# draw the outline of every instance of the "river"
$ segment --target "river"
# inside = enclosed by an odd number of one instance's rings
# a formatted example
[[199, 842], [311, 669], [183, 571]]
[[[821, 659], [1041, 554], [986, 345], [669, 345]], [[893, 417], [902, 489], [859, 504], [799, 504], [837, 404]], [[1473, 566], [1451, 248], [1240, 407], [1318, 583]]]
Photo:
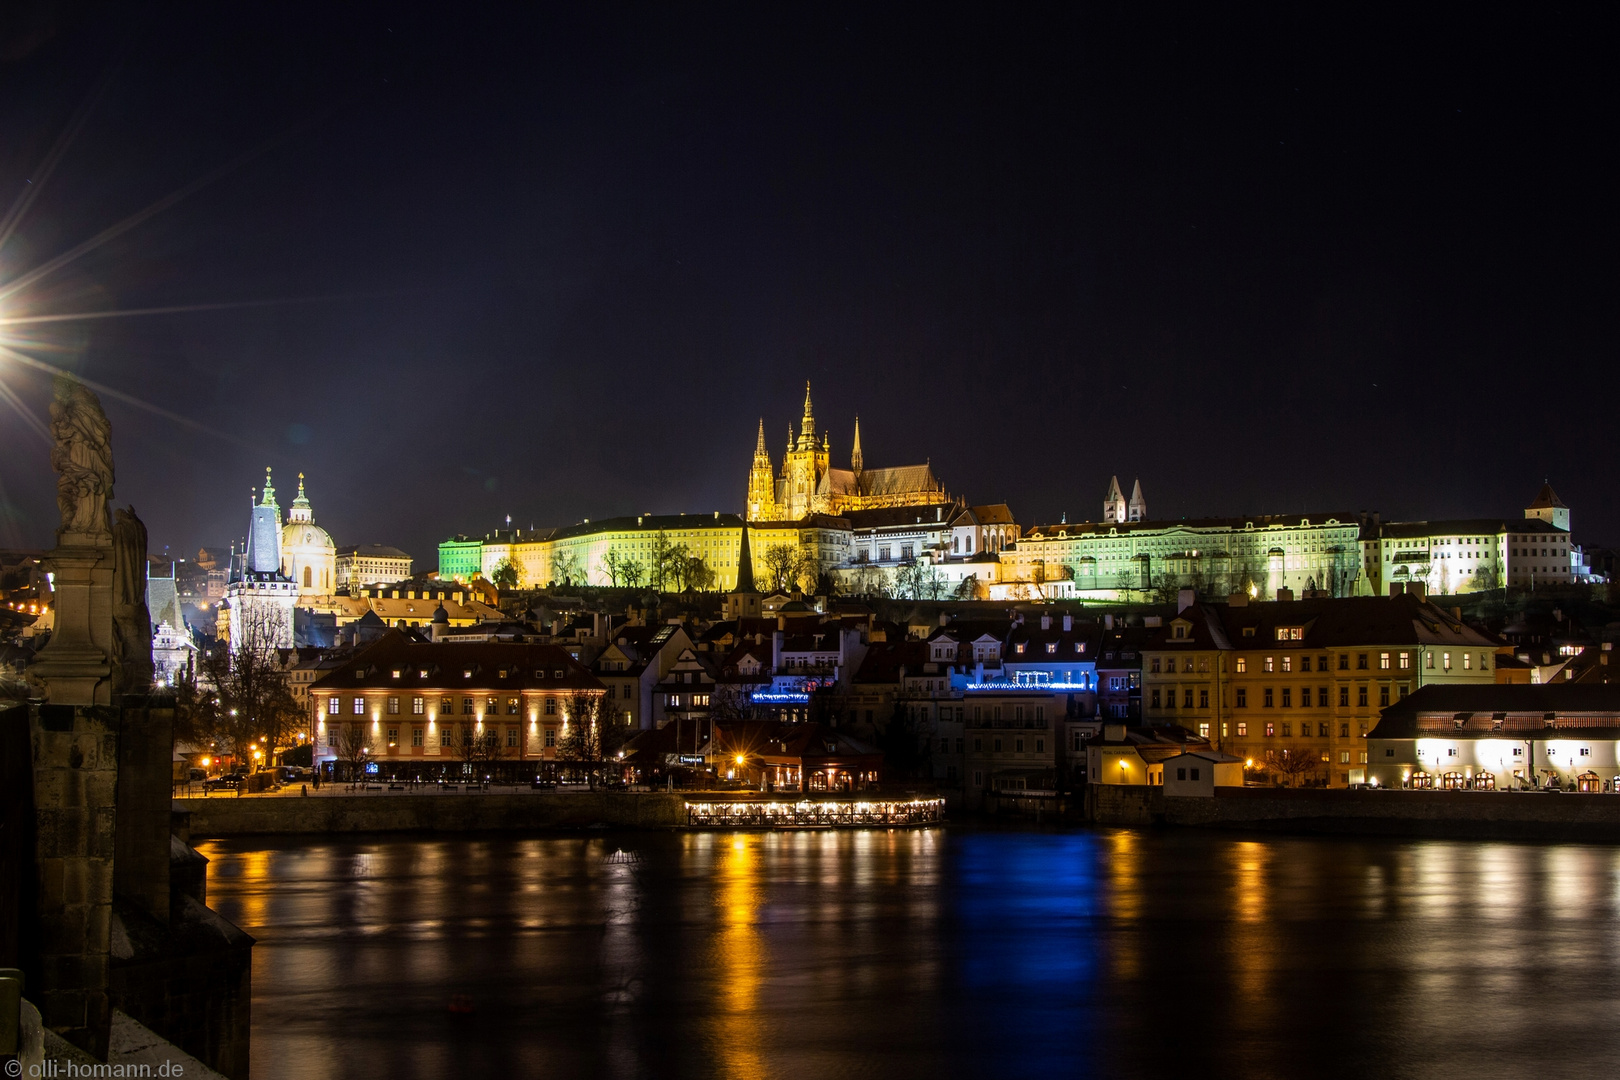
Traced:
[[245, 839], [207, 843], [210, 905], [254, 936], [252, 1075], [271, 1078], [627, 1077], [838, 1078], [1101, 1076], [1495, 1076], [1612, 1074], [1620, 1057], [1620, 847], [1239, 836], [1185, 830], [983, 831], [952, 828], [914, 831]]

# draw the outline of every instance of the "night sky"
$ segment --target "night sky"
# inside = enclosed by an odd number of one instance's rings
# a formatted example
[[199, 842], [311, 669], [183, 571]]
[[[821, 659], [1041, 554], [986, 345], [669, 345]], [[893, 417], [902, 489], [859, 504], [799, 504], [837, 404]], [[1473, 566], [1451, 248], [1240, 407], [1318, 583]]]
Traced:
[[[501, 14], [471, 5], [206, 5], [135, 15], [126, 7], [21, 2], [0, 14], [0, 208], [43, 183], [0, 257], [0, 281], [14, 279], [190, 184], [197, 190], [5, 300], [0, 317], [286, 300], [188, 313], [0, 327], [10, 344], [184, 418], [184, 424], [102, 395], [114, 428], [119, 504], [134, 502], [158, 551], [228, 543], [246, 528], [249, 491], [273, 465], [284, 506], [304, 470], [318, 517], [340, 543], [394, 543], [429, 568], [445, 535], [643, 512], [740, 512], [759, 417], [777, 461], [808, 380], [842, 466], [857, 412], [869, 466], [931, 462], [950, 490], [975, 502], [1008, 501], [1021, 522], [1097, 518], [1109, 474], [1141, 478], [1153, 517], [1376, 510], [1388, 517], [1517, 516], [1547, 476], [1571, 508], [1578, 542], [1620, 543], [1615, 467], [1616, 35], [1610, 7], [1292, 8], [1182, 12], [1142, 5], [898, 9], [575, 5]], [[0, 404], [0, 545], [48, 546], [57, 519], [45, 446], [38, 434]], [[44, 419], [48, 379], [0, 357], [0, 381]], [[40, 165], [79, 115], [84, 122], [47, 179]]]

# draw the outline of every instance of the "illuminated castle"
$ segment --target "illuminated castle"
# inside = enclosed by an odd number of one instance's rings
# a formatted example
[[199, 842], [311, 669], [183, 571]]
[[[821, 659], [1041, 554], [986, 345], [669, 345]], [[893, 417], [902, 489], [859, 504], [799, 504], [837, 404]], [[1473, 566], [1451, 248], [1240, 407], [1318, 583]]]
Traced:
[[853, 511], [892, 507], [950, 505], [953, 501], [927, 464], [878, 469], [865, 469], [856, 418], [850, 469], [830, 467], [830, 438], [826, 432], [817, 440], [809, 386], [807, 382], [802, 421], [796, 436], [790, 424], [786, 451], [780, 472], [776, 471], [766, 448], [763, 418], [761, 422], [748, 484], [746, 518], [750, 521], [798, 521], [816, 513], [837, 516]]

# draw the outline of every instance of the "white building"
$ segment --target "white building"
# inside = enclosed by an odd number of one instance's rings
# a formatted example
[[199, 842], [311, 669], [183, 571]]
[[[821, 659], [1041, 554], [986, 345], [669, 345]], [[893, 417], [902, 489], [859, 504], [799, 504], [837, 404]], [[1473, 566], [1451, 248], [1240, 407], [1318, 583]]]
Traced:
[[411, 575], [412, 557], [399, 549], [379, 544], [338, 547], [335, 557], [337, 588], [351, 590], [367, 584], [388, 584], [409, 579]]
[[325, 529], [316, 524], [311, 504], [305, 493], [304, 476], [300, 472], [298, 494], [290, 508], [287, 523], [280, 530], [280, 568], [283, 575], [296, 584], [300, 596], [330, 595], [335, 591], [337, 578], [334, 542]]
[[282, 571], [282, 525], [268, 468], [261, 497], [252, 504], [248, 536], [240, 565], [234, 566], [226, 588], [227, 630], [233, 651], [248, 646], [258, 649], [292, 648], [294, 644], [294, 612], [299, 596], [298, 586]]
[[1369, 781], [1388, 788], [1500, 790], [1530, 787], [1599, 792], [1620, 792], [1620, 684], [1554, 683], [1547, 685], [1431, 685], [1389, 707], [1368, 737]]

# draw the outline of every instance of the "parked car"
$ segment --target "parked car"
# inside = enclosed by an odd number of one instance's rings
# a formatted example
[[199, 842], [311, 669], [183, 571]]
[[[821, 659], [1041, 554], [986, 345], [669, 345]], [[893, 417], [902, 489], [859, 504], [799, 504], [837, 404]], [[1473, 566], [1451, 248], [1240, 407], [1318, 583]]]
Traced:
[[204, 784], [205, 790], [234, 789], [240, 787], [246, 778], [244, 773], [234, 772], [209, 779]]
[[206, 781], [207, 777], [206, 771], [199, 768], [193, 767], [188, 770], [187, 782], [197, 782]]

